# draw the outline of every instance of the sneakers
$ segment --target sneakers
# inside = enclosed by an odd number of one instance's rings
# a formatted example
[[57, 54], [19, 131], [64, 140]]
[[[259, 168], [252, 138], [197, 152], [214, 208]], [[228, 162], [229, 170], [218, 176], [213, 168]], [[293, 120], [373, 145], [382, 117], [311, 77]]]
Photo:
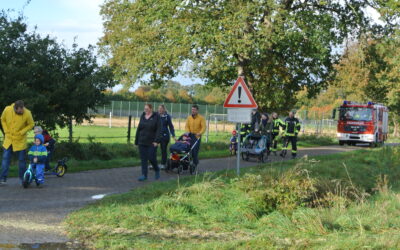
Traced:
[[155, 178], [156, 180], [160, 179], [160, 171], [156, 171], [155, 174]]
[[139, 177], [138, 180], [139, 181], [143, 181], [147, 180], [147, 177], [143, 175]]
[[165, 170], [165, 165], [161, 164], [159, 166], [160, 171], [161, 170]]
[[6, 184], [6, 180], [4, 179], [2, 180], [0, 180], [0, 186], [1, 186]]

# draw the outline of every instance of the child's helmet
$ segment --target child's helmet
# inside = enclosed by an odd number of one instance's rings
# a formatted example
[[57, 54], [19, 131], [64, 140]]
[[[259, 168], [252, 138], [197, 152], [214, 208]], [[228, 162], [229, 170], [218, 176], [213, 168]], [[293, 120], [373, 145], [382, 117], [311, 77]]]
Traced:
[[237, 133], [236, 129], [235, 131], [234, 129], [232, 132], [232, 135], [236, 135]]

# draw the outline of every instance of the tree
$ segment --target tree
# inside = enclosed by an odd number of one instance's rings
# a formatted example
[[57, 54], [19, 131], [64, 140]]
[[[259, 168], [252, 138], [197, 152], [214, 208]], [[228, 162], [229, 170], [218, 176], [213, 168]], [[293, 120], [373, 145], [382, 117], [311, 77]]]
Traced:
[[61, 127], [68, 126], [69, 130], [69, 139], [71, 142], [73, 137], [72, 130], [74, 121], [79, 124], [86, 120], [90, 120], [91, 116], [87, 113], [88, 109], [95, 109], [98, 105], [103, 104], [104, 96], [103, 91], [114, 86], [116, 82], [113, 80], [111, 68], [106, 67], [102, 67], [98, 65], [96, 56], [94, 54], [94, 49], [91, 45], [87, 49], [79, 48], [75, 43], [71, 51], [64, 50], [64, 66], [63, 71], [64, 81], [60, 82], [55, 91], [53, 96], [63, 97], [61, 101], [58, 102], [61, 104], [54, 108], [58, 115], [58, 123]]
[[27, 27], [22, 16], [13, 19], [8, 17], [6, 12], [0, 12], [0, 105], [1, 109], [20, 99], [24, 100], [28, 108], [32, 111], [34, 118], [37, 123], [45, 126], [50, 129], [54, 129], [58, 121], [58, 117], [54, 110], [54, 106], [59, 105], [62, 99], [53, 97], [55, 85], [63, 81], [62, 66], [63, 68], [62, 50], [55, 40], [48, 37], [42, 37], [34, 33], [27, 32]]
[[92, 47], [85, 49], [78, 49], [76, 43], [71, 51], [62, 47], [53, 39], [48, 36], [42, 37], [34, 32], [28, 32], [23, 17], [11, 18], [4, 12], [0, 12], [0, 103], [1, 107], [8, 105], [19, 99], [25, 100], [26, 105], [31, 111], [36, 122], [48, 129], [55, 129], [57, 125], [61, 127], [70, 126], [70, 140], [72, 140], [72, 122], [80, 123], [84, 120], [91, 119], [86, 110], [93, 109], [104, 100], [103, 90], [116, 85], [112, 78], [112, 69], [99, 66]]
[[279, 110], [287, 110], [295, 104], [297, 92], [307, 86], [310, 95], [314, 94], [332, 78], [332, 66], [337, 60], [333, 49], [340, 46], [346, 39], [367, 31], [370, 26], [364, 10], [369, 2], [363, 0], [343, 1], [337, 0], [327, 1], [311, 0], [305, 1], [279, 0], [223, 0], [219, 1], [199, 0], [158, 0], [140, 1], [108, 0], [102, 5], [101, 13], [103, 17], [105, 33], [101, 41], [101, 51], [111, 57], [109, 62], [115, 69], [116, 75], [122, 79], [128, 79], [132, 82], [145, 81], [155, 85], [159, 85], [180, 73], [185, 71], [184, 65], [191, 65], [187, 71], [214, 86], [230, 86], [238, 76], [244, 76], [261, 108], [267, 108]]

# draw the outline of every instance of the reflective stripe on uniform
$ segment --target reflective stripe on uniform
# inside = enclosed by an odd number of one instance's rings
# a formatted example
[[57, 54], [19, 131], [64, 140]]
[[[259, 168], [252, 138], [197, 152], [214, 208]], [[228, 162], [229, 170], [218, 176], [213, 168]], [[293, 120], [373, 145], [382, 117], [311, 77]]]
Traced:
[[47, 156], [47, 151], [40, 152], [38, 151], [30, 151], [29, 150], [28, 155], [39, 156]]

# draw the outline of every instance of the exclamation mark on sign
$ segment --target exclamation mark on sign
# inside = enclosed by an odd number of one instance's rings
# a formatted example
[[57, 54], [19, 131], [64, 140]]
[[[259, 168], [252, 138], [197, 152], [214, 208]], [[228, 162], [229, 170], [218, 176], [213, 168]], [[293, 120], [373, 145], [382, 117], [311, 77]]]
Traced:
[[238, 103], [241, 103], [241, 93], [242, 87], [240, 86], [238, 86]]

